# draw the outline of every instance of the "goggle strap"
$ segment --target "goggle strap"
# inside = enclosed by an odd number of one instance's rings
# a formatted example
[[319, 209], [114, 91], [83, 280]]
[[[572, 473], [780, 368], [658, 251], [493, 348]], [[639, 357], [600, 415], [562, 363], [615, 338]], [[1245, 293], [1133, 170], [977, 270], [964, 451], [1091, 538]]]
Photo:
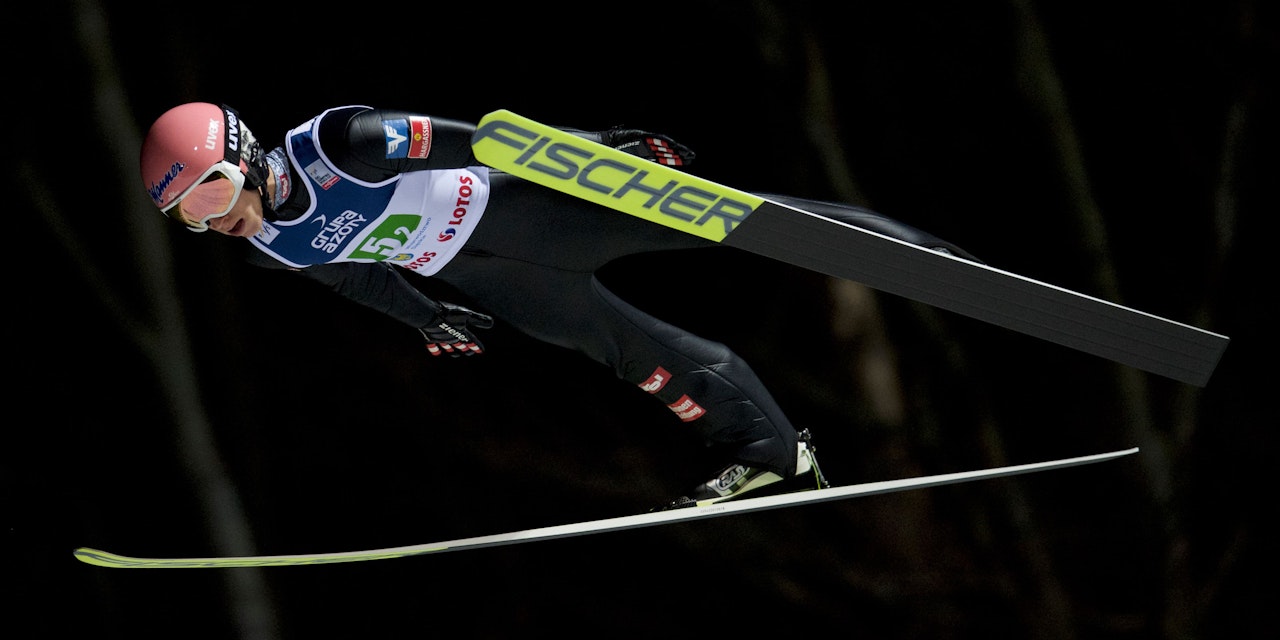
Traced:
[[[224, 104], [220, 106], [223, 110], [224, 124], [224, 160], [236, 167], [240, 167], [241, 155], [239, 145], [243, 144], [239, 122], [240, 117], [237, 111]], [[231, 144], [234, 139], [237, 145]]]

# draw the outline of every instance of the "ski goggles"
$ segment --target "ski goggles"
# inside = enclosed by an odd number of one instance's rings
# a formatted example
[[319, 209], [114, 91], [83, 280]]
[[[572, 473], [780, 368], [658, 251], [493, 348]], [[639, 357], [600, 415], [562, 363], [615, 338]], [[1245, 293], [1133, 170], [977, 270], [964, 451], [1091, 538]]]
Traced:
[[244, 187], [245, 177], [239, 166], [223, 159], [205, 171], [198, 181], [179, 196], [162, 212], [177, 219], [195, 231], [202, 232], [207, 230], [209, 221], [227, 215], [235, 205]]

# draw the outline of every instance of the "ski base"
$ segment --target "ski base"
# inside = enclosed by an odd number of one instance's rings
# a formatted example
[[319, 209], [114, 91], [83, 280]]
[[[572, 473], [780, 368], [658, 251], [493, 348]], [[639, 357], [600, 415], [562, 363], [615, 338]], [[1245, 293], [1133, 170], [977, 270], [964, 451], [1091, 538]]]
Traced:
[[222, 557], [152, 558], [126, 556], [86, 547], [75, 549], [75, 557], [84, 563], [109, 568], [222, 568], [312, 565], [382, 560], [514, 544], [630, 529], [801, 505], [810, 504], [1023, 474], [1100, 462], [1138, 453], [1137, 447], [1114, 452], [1028, 464], [837, 487], [755, 498], [748, 498], [667, 511], [656, 512], [417, 545], [358, 551], [314, 554]]
[[484, 116], [471, 143], [476, 156], [483, 164], [541, 185], [664, 226], [830, 276], [856, 281], [874, 288], [1196, 386], [1205, 386], [1228, 344], [1227, 337], [984, 265], [944, 254], [732, 188], [610, 148], [502, 109]]

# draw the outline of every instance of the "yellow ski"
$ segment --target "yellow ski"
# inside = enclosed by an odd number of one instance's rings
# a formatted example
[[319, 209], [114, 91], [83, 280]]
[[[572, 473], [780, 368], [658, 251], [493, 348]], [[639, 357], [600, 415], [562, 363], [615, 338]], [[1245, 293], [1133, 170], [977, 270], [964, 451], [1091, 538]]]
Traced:
[[1227, 337], [984, 265], [924, 248], [735, 189], [585, 139], [502, 109], [484, 116], [471, 142], [479, 162], [521, 178], [646, 220], [813, 271], [848, 280], [1190, 384], [1204, 387], [1229, 342]]

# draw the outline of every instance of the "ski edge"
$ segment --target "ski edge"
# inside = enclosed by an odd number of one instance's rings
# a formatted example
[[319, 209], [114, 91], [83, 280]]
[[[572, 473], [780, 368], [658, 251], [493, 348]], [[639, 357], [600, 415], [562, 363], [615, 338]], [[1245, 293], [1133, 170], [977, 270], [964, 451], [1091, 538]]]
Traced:
[[282, 566], [298, 566], [382, 560], [444, 552], [466, 550], [646, 527], [681, 521], [687, 521], [865, 496], [874, 495], [996, 478], [1102, 462], [1137, 453], [1137, 447], [1106, 453], [1027, 464], [868, 483], [710, 504], [700, 503], [695, 507], [611, 518], [433, 543], [359, 551], [312, 554], [173, 558], [151, 558], [126, 556], [88, 547], [77, 548], [74, 553], [77, 559], [87, 564], [109, 568], [232, 568]]

